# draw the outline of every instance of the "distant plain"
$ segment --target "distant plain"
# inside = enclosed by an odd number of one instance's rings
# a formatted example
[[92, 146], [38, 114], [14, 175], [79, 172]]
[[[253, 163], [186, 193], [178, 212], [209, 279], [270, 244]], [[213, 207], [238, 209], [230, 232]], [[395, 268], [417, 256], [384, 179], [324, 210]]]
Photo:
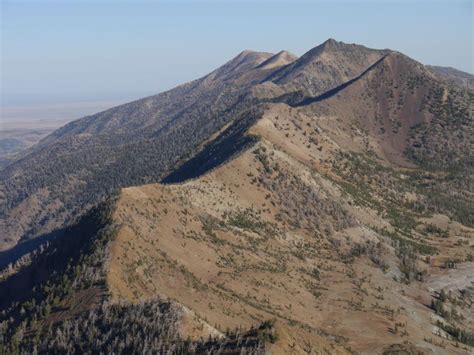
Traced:
[[54, 130], [74, 120], [121, 104], [130, 100], [125, 99], [121, 100], [84, 101], [28, 105], [5, 106], [0, 108], [1, 112], [0, 117], [0, 168], [6, 165], [11, 158], [16, 154], [32, 146]]

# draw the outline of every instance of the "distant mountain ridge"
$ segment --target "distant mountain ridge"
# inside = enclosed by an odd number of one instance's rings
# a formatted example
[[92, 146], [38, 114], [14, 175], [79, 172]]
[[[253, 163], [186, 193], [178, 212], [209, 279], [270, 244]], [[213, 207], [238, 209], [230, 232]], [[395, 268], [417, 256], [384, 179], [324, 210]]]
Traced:
[[451, 67], [433, 66], [427, 66], [431, 69], [446, 79], [452, 82], [457, 85], [463, 86], [470, 89], [474, 89], [474, 75], [457, 69]]

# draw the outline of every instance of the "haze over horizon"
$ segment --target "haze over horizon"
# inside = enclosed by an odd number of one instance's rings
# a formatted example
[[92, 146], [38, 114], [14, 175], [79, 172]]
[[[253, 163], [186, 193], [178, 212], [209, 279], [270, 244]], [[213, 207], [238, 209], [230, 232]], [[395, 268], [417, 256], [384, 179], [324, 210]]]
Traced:
[[287, 50], [299, 56], [330, 37], [348, 43], [357, 43], [373, 48], [390, 48], [404, 53], [425, 64], [447, 66], [472, 73], [472, 1], [406, 2], [315, 2], [266, 2], [255, 3], [247, 1], [224, 4], [218, 1], [208, 2], [182, 1], [176, 3], [164, 2], [113, 3], [106, 1], [69, 4], [61, 2], [17, 2], [3, 1], [2, 6], [2, 44], [1, 107], [54, 105], [75, 102], [123, 102], [161, 92], [204, 75], [245, 49], [275, 53], [281, 50]]

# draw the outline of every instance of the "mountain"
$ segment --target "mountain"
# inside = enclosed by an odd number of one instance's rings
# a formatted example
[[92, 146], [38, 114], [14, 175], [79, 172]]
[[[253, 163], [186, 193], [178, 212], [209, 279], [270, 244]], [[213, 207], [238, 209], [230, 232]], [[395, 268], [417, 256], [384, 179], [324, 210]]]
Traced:
[[[434, 77], [429, 70], [422, 65], [401, 54], [394, 52], [385, 56], [354, 82], [340, 91], [305, 101], [299, 105], [312, 105], [312, 113], [324, 112], [325, 114], [343, 116], [345, 124], [355, 124], [366, 131], [370, 131], [369, 135], [376, 142], [369, 142], [370, 148], [386, 159], [401, 164], [405, 161], [413, 160], [420, 165], [430, 165], [435, 168], [455, 168], [457, 164], [466, 169], [472, 166], [474, 146], [468, 137], [474, 134], [470, 106], [474, 98], [471, 91], [464, 91], [459, 88], [450, 86]], [[450, 141], [446, 141], [446, 130], [460, 139]], [[404, 155], [408, 149], [411, 155]]]
[[474, 75], [466, 72], [461, 71], [457, 69], [449, 67], [433, 66], [427, 66], [432, 70], [446, 79], [452, 82], [453, 84], [462, 86], [470, 89], [474, 89]]
[[[1, 225], [0, 249], [13, 248], [21, 240], [23, 244], [21, 250], [26, 249], [32, 239], [46, 240], [54, 236], [53, 231], [73, 221], [86, 210], [121, 187], [158, 181], [182, 161], [198, 150], [199, 146], [232, 122], [236, 122], [243, 118], [256, 117], [257, 103], [283, 95], [288, 91], [288, 86], [287, 69], [312, 79], [302, 84], [297, 78], [290, 82], [308, 89], [310, 94], [335, 87], [354, 75], [357, 69], [369, 65], [385, 53], [355, 45], [347, 45], [329, 40], [288, 65], [265, 67], [258, 67], [274, 55], [267, 53], [259, 53], [246, 50], [230, 61], [207, 76], [164, 93], [127, 104], [72, 122], [57, 130], [25, 153], [23, 157], [0, 172]], [[350, 64], [358, 53], [362, 53], [362, 59]], [[292, 56], [281, 53], [276, 57], [287, 58]], [[342, 64], [334, 64], [337, 58]]]
[[306, 95], [313, 96], [321, 94], [345, 82], [354, 78], [386, 54], [388, 50], [378, 50], [370, 49], [360, 45], [352, 44], [347, 44], [330, 39], [309, 51], [289, 65], [281, 68], [270, 75], [267, 79], [275, 83], [284, 88], [286, 92], [301, 91]]
[[271, 57], [261, 64], [259, 66], [260, 69], [270, 69], [287, 65], [295, 61], [298, 57], [291, 53], [283, 50]]
[[266, 75], [269, 71], [256, 69], [254, 75], [244, 78], [250, 68], [254, 68], [272, 55], [245, 51], [207, 76], [164, 93], [127, 104], [72, 122], [57, 130], [37, 144], [20, 159], [1, 171], [1, 212], [2, 219], [0, 245], [2, 249], [13, 246], [19, 241], [41, 236], [46, 237], [48, 233], [70, 221], [108, 194], [123, 186], [158, 181], [163, 174], [171, 170], [179, 161], [193, 152], [204, 142], [230, 122], [244, 115], [251, 115], [249, 88], [252, 78], [262, 72]]
[[416, 353], [471, 353], [474, 339], [472, 270], [474, 266], [473, 121], [470, 108], [474, 92], [396, 51], [371, 49], [330, 39], [298, 58], [286, 52], [275, 54], [245, 51], [205, 77], [172, 90], [72, 122], [44, 139], [22, 158], [2, 171], [3, 233], [10, 246], [0, 256], [4, 264], [16, 259], [0, 272], [0, 325], [4, 331], [0, 346], [2, 352], [88, 352], [277, 353], [359, 353], [380, 354]]

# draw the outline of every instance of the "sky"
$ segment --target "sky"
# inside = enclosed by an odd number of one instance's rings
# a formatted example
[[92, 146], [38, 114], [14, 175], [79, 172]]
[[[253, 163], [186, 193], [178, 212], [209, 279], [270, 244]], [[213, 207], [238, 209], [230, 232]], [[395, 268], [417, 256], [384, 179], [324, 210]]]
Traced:
[[449, 66], [473, 73], [473, 1], [323, 1], [179, 1], [118, 1], [106, 0], [84, 1], [47, 1], [1, 0], [1, 107], [11, 107], [79, 102], [129, 100], [157, 93], [202, 76], [229, 60], [245, 49], [278, 53], [282, 48], [299, 56], [329, 38], [376, 48], [390, 48], [400, 51], [425, 64]]

